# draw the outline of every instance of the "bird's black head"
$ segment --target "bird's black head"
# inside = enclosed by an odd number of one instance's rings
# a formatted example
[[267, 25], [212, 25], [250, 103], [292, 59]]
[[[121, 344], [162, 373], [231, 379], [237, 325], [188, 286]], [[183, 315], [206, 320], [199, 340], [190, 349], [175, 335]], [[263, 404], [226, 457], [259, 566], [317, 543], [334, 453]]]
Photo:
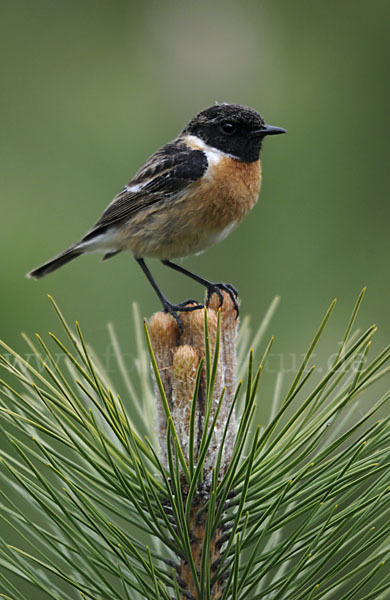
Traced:
[[193, 135], [199, 137], [210, 146], [218, 149], [241, 161], [248, 162], [258, 161], [263, 138], [267, 135], [286, 133], [284, 129], [267, 125], [261, 115], [252, 109], [241, 105], [221, 103], [217, 104], [198, 113], [183, 130], [182, 135]]

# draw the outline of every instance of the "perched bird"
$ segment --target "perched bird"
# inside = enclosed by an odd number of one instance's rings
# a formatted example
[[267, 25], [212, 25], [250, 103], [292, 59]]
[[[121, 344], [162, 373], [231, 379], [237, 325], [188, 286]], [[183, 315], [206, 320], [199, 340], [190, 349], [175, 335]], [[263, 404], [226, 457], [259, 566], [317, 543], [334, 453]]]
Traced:
[[181, 323], [177, 312], [197, 309], [204, 306], [191, 300], [178, 304], [169, 302], [158, 286], [144, 261], [144, 257], [157, 258], [165, 265], [195, 280], [207, 289], [207, 303], [212, 292], [216, 292], [223, 302], [222, 289], [233, 299], [238, 315], [237, 292], [232, 285], [211, 282], [170, 261], [173, 259], [199, 253], [228, 236], [233, 231], [255, 204], [259, 195], [261, 180], [260, 150], [265, 136], [286, 133], [285, 129], [268, 125], [255, 110], [241, 105], [221, 103], [201, 111], [188, 123], [178, 137], [161, 148], [149, 158], [132, 179], [112, 201], [95, 224], [81, 240], [27, 275], [32, 278], [38, 279], [85, 253], [98, 251], [104, 253], [103, 261], [125, 250], [131, 251], [157, 294], [165, 311], [173, 315]]

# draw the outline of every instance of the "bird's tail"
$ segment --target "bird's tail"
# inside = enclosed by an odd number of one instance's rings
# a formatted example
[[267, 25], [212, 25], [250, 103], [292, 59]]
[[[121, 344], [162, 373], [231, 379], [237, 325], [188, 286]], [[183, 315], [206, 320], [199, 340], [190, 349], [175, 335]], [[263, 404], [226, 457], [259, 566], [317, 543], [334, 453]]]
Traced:
[[39, 279], [44, 276], [56, 270], [84, 253], [81, 249], [73, 246], [69, 248], [45, 263], [39, 267], [26, 274], [26, 277], [30, 278]]

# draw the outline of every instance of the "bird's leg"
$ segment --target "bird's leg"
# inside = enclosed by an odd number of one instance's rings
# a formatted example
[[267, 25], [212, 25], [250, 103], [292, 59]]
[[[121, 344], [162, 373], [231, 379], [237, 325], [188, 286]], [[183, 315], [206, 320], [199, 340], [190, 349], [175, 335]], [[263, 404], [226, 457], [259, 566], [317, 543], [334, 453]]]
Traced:
[[[160, 289], [157, 284], [147, 266], [142, 258], [137, 258], [136, 256], [136, 260], [152, 286], [161, 302], [164, 311], [172, 315], [176, 319], [181, 329], [183, 326], [181, 320], [177, 313], [180, 312], [188, 312], [204, 308], [204, 305], [198, 303], [194, 300], [191, 299], [179, 304], [173, 304], [169, 302]], [[195, 303], [195, 305], [189, 306], [187, 305]]]
[[191, 278], [204, 286], [207, 290], [207, 296], [206, 305], [208, 306], [211, 295], [215, 292], [219, 297], [221, 306], [223, 302], [223, 296], [221, 291], [227, 292], [233, 303], [238, 318], [239, 312], [239, 308], [237, 300], [238, 292], [235, 287], [230, 284], [211, 282], [168, 260], [163, 260], [162, 263], [167, 266]]

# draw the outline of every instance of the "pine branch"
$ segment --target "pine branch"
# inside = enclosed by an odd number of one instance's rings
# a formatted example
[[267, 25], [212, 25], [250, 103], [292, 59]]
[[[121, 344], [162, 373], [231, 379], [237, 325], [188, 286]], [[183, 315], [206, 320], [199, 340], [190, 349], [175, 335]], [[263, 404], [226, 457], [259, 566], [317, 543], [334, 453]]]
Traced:
[[[355, 305], [340, 345], [322, 378], [312, 383], [316, 373], [310, 362], [334, 308], [332, 303], [284, 396], [282, 376], [278, 375], [268, 421], [261, 429], [255, 425], [256, 396], [263, 380], [273, 339], [266, 345], [259, 365], [255, 365], [253, 351], [249, 351], [249, 326], [244, 319], [238, 339], [235, 312], [227, 295], [220, 311], [218, 297], [213, 297], [208, 310], [183, 314], [183, 332], [171, 316], [159, 312], [151, 318], [145, 330], [147, 353], [142, 347], [142, 332], [137, 311], [138, 382], [123, 371], [124, 392], [120, 398], [76, 323], [74, 332], [68, 325], [53, 300], [68, 342], [51, 333], [49, 344], [38, 335], [36, 343], [26, 338], [31, 354], [22, 358], [4, 343], [0, 365], [6, 374], [0, 381], [0, 432], [6, 444], [1, 452], [0, 516], [4, 527], [0, 536], [1, 598], [25, 599], [18, 582], [30, 581], [41, 598], [101, 600], [182, 599], [334, 600], [364, 600], [385, 598], [389, 575], [382, 567], [389, 556], [389, 464], [390, 418], [383, 408], [390, 398], [389, 392], [378, 398], [374, 385], [388, 372], [389, 348], [369, 362], [376, 327], [369, 327], [362, 334], [353, 331], [364, 290]], [[114, 329], [110, 326], [113, 355], [120, 372], [126, 366]], [[245, 383], [237, 382], [237, 347], [242, 361], [247, 354]], [[277, 302], [273, 302], [253, 342], [259, 345]], [[152, 364], [154, 394], [147, 374], [148, 360]]]

